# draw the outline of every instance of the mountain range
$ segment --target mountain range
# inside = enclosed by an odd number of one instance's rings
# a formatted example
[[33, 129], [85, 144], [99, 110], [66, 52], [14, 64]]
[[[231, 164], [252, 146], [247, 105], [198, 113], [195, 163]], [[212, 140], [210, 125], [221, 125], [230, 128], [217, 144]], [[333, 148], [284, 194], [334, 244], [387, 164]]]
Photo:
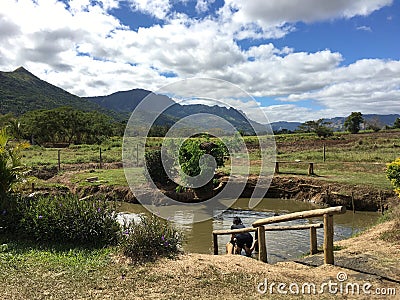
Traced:
[[[39, 78], [24, 68], [20, 67], [12, 72], [0, 72], [0, 114], [12, 113], [17, 116], [21, 115], [29, 111], [40, 109], [51, 109], [66, 106], [85, 111], [99, 111], [114, 118], [118, 121], [127, 120], [132, 112], [144, 98], [151, 96], [152, 100], [149, 104], [142, 105], [138, 120], [138, 125], [141, 119], [148, 118], [153, 112], [162, 110], [168, 107], [156, 120], [153, 124], [171, 126], [181, 119], [194, 114], [205, 113], [220, 117], [232, 124], [236, 129], [248, 134], [253, 133], [252, 125], [259, 131], [265, 131], [265, 126], [256, 122], [249, 120], [244, 113], [236, 109], [217, 106], [209, 106], [201, 104], [183, 105], [176, 103], [170, 98], [164, 95], [158, 95], [143, 89], [135, 89], [117, 92], [107, 96], [89, 97], [80, 97], [72, 94]], [[364, 120], [371, 120], [378, 124], [391, 126], [396, 118], [400, 117], [400, 115], [364, 115]], [[186, 124], [206, 129], [218, 125], [220, 128], [220, 122], [216, 123], [216, 118], [196, 118], [196, 124]], [[293, 131], [302, 123], [296, 122], [274, 122], [270, 124], [275, 132], [284, 129]], [[342, 130], [345, 117], [336, 117], [331, 119], [326, 119], [335, 130]]]

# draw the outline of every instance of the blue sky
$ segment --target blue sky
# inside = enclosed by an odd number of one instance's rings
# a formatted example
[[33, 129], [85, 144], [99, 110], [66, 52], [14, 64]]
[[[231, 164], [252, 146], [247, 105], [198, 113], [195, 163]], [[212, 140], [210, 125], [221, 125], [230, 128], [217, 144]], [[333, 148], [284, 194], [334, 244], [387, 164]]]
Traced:
[[226, 80], [249, 93], [256, 100], [241, 104], [228, 97], [225, 102], [245, 112], [255, 120], [261, 119], [260, 112], [265, 113], [270, 121], [305, 121], [326, 117], [345, 116], [354, 111], [385, 114], [400, 112], [400, 0], [395, 0], [250, 0], [246, 1], [236, 0], [96, 0], [0, 0], [0, 70], [10, 71], [22, 65], [41, 78], [80, 96], [106, 95], [121, 90], [140, 88], [156, 91], [164, 86], [186, 78], [207, 77]]

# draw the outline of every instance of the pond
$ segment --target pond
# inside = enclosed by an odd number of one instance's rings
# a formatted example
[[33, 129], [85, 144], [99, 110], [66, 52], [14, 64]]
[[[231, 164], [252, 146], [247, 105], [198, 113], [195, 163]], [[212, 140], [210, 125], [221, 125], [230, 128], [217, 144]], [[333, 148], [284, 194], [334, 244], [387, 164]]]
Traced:
[[[290, 200], [264, 198], [255, 208], [250, 210], [248, 206], [248, 199], [238, 199], [231, 209], [224, 211], [216, 212], [217, 217], [203, 222], [191, 224], [190, 221], [193, 216], [181, 210], [176, 205], [175, 215], [172, 221], [185, 232], [187, 242], [184, 246], [185, 252], [213, 254], [212, 235], [212, 230], [229, 229], [235, 216], [240, 217], [246, 227], [250, 227], [252, 223], [258, 219], [300, 211], [322, 208], [312, 203]], [[309, 230], [295, 230], [293, 231], [288, 231], [266, 232], [267, 250], [269, 263], [273, 263], [299, 257], [309, 251]], [[369, 212], [357, 212], [348, 211], [346, 214], [334, 216], [334, 239], [335, 241], [347, 238], [367, 228], [375, 223], [379, 217], [379, 213]], [[120, 202], [118, 205], [118, 211], [128, 218], [136, 218], [138, 214], [149, 213], [145, 208], [138, 204], [133, 204]], [[290, 221], [272, 225], [298, 225], [312, 223], [323, 223], [323, 217], [316, 218]], [[225, 245], [230, 239], [229, 235], [218, 236], [219, 254], [225, 254]], [[322, 246], [323, 240], [323, 229], [317, 229], [318, 247]]]

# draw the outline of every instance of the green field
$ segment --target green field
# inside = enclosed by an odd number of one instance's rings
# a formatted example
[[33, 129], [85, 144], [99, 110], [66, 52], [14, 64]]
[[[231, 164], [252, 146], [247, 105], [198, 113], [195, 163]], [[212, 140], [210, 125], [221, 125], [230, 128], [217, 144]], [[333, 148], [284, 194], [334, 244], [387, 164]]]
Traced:
[[[356, 134], [336, 133], [333, 137], [323, 140], [312, 134], [288, 134], [275, 136], [276, 148], [276, 161], [280, 162], [280, 173], [299, 176], [307, 176], [308, 162], [314, 162], [315, 176], [322, 180], [359, 185], [366, 185], [386, 189], [391, 189], [389, 181], [385, 177], [384, 172], [387, 164], [400, 156], [400, 131], [393, 130], [391, 131], [374, 133], [368, 132]], [[115, 137], [99, 145], [72, 145], [66, 148], [46, 148], [34, 146], [23, 151], [23, 162], [29, 167], [58, 166], [58, 153], [60, 153], [61, 171], [72, 170], [74, 165], [83, 165], [81, 169], [97, 169], [100, 165], [100, 149], [101, 149], [103, 166], [108, 164], [121, 162], [122, 152], [122, 138]], [[248, 174], [245, 165], [247, 153], [250, 160], [250, 174], [259, 174], [261, 153], [256, 137], [244, 137], [247, 148], [236, 153], [236, 158], [243, 158], [243, 166], [236, 164], [235, 170], [239, 170], [239, 173]], [[126, 185], [123, 171], [114, 167], [109, 167], [95, 173], [79, 173], [70, 178], [73, 183], [85, 184], [85, 177], [98, 176], [100, 180], [94, 184]], [[146, 145], [147, 149], [159, 149], [163, 142], [163, 138], [147, 138]], [[268, 159], [268, 163], [272, 166], [271, 147], [262, 150]], [[230, 161], [228, 160], [225, 166], [219, 170], [229, 175], [230, 169]], [[136, 148], [133, 146], [133, 158], [137, 157]], [[139, 152], [139, 162], [144, 153]], [[325, 144], [325, 160], [324, 162], [323, 148]], [[139, 165], [138, 172], [142, 169]]]

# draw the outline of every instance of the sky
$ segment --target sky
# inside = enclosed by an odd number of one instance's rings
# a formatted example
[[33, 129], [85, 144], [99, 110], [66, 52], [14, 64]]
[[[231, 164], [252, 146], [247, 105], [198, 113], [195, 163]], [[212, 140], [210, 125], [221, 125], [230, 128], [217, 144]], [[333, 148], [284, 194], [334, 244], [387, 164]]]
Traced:
[[252, 119], [261, 121], [260, 110], [266, 114], [270, 122], [281, 121], [304, 121], [348, 115], [352, 112], [387, 114], [400, 113], [400, 0], [209, 0], [13, 0], [0, 0], [0, 71], [11, 71], [22, 65], [38, 77], [79, 96], [92, 96], [107, 95], [117, 91], [141, 88], [156, 91], [166, 85], [188, 78], [214, 78], [228, 81], [252, 96], [254, 100], [241, 104], [231, 100], [234, 107], [242, 110]]

